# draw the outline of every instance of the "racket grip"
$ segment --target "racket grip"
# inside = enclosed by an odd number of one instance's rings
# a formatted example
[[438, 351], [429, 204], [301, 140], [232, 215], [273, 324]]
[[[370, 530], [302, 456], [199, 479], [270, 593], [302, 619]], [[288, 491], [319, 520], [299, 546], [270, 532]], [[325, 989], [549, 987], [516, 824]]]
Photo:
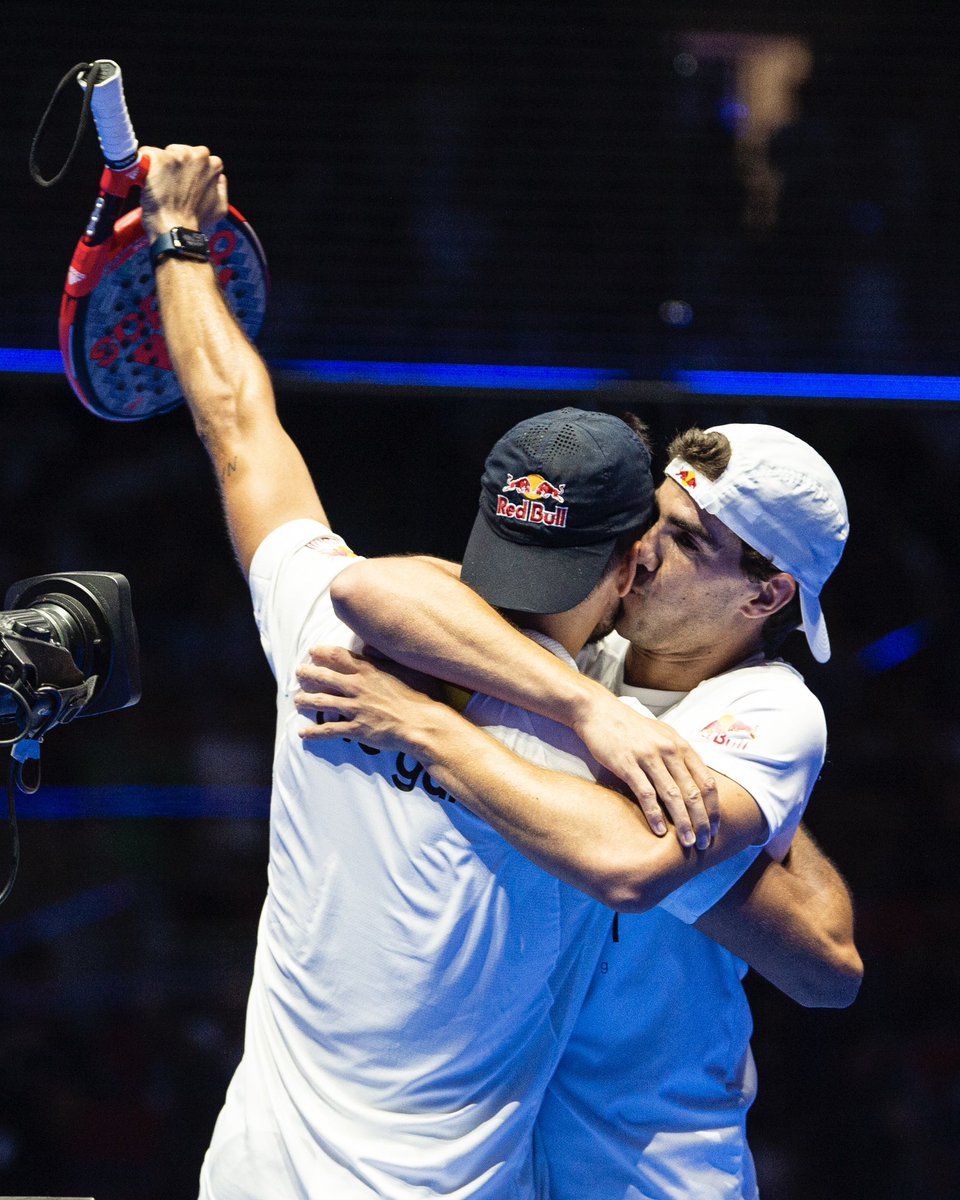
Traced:
[[[138, 144], [129, 116], [124, 95], [121, 71], [117, 63], [112, 60], [98, 60], [90, 66], [107, 68], [99, 81], [94, 85], [91, 106], [102, 150], [108, 166], [117, 170], [125, 170], [137, 161]], [[88, 82], [82, 73], [78, 78], [81, 87], [86, 88]]]

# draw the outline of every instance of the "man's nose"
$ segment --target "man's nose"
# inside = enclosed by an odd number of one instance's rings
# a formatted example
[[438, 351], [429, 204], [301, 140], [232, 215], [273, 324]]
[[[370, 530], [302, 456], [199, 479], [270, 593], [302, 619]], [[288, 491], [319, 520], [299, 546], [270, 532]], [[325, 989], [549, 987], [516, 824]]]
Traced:
[[639, 540], [637, 554], [637, 560], [638, 576], [642, 573], [649, 573], [655, 570], [659, 562], [658, 542], [655, 525], [645, 532]]
[[649, 531], [640, 541], [638, 547], [634, 578], [632, 584], [632, 589], [636, 589], [656, 570], [658, 563], [655, 540], [651, 538]]

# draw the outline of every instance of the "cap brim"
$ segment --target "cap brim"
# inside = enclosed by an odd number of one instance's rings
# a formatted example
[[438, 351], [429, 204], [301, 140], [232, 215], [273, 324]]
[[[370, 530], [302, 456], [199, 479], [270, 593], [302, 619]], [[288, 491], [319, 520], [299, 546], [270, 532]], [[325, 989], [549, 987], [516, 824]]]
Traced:
[[819, 598], [800, 586], [800, 604], [802, 619], [802, 627], [812, 654], [817, 662], [824, 663], [830, 659], [831, 649], [826, 626]]
[[461, 579], [493, 606], [529, 613], [558, 613], [568, 611], [585, 599], [601, 579], [617, 540], [613, 537], [591, 545], [571, 547], [537, 546], [511, 541], [494, 532], [481, 511], [477, 516], [463, 558]]

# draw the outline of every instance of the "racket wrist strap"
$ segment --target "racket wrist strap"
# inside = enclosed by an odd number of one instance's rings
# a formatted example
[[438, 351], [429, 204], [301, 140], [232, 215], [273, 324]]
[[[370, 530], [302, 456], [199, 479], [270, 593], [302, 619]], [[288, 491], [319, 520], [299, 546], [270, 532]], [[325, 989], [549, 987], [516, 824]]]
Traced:
[[182, 227], [176, 227], [158, 236], [150, 246], [150, 257], [155, 268], [160, 260], [168, 255], [201, 262], [210, 261], [208, 240], [202, 232]]

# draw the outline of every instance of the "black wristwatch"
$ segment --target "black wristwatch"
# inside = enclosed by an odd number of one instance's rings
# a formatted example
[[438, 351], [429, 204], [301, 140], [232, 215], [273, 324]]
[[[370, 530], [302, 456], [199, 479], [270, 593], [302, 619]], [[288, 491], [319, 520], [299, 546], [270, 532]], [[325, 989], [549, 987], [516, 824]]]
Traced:
[[157, 237], [150, 247], [151, 260], [155, 268], [163, 257], [170, 255], [191, 260], [204, 262], [209, 261], [209, 246], [207, 238], [202, 232], [182, 227], [176, 227]]

